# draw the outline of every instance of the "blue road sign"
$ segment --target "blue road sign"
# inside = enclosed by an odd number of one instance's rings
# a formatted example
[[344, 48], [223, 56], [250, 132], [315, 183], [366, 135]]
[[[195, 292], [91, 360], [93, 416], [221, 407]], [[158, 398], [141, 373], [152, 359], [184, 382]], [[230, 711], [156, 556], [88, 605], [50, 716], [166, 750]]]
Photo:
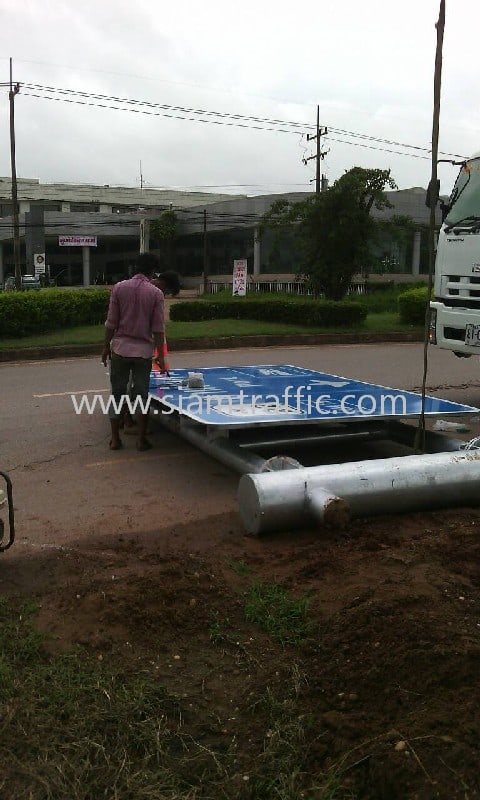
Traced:
[[[188, 389], [188, 370], [174, 370], [167, 377], [151, 371], [150, 396], [165, 407], [203, 424], [229, 427], [302, 422], [328, 422], [337, 421], [416, 417], [421, 413], [421, 394], [394, 389], [289, 365], [195, 368], [203, 374], [205, 389]], [[479, 412], [477, 408], [427, 396], [425, 404], [425, 414], [429, 416], [454, 415]]]

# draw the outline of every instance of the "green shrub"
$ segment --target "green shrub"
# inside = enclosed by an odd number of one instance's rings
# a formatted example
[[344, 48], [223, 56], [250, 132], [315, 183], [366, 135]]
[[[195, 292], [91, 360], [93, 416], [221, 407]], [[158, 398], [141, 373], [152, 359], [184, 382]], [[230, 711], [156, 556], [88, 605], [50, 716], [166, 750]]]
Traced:
[[170, 319], [174, 321], [195, 321], [234, 318], [232, 319], [248, 319], [316, 327], [353, 326], [363, 322], [367, 315], [367, 308], [359, 302], [347, 301], [299, 301], [271, 300], [236, 298], [236, 302], [226, 301], [194, 301], [174, 304], [170, 310]]
[[390, 312], [397, 310], [397, 303], [399, 295], [404, 291], [397, 288], [387, 287], [386, 289], [367, 293], [360, 296], [362, 302], [366, 307], [370, 314]]
[[395, 288], [395, 284], [393, 280], [383, 281], [379, 281], [365, 280], [365, 288], [366, 294], [371, 294], [381, 292], [385, 292]]
[[425, 319], [426, 308], [428, 300], [428, 288], [426, 286], [407, 290], [398, 296], [398, 305], [401, 321], [410, 324], [420, 324], [424, 323]]
[[105, 321], [110, 294], [108, 289], [64, 290], [47, 289], [38, 291], [0, 293], [0, 335], [7, 337], [19, 337], [83, 325], [99, 324]]
[[[426, 286], [422, 284], [395, 285], [392, 280], [381, 284], [368, 282], [365, 285], [365, 294], [358, 296], [361, 301], [367, 308], [369, 314], [386, 313], [396, 312], [398, 308], [398, 297], [408, 289], [418, 288], [419, 285]], [[348, 299], [352, 299], [351, 295]]]
[[234, 303], [243, 302], [250, 302], [255, 300], [265, 302], [277, 302], [281, 300], [285, 301], [302, 302], [313, 301], [313, 295], [302, 295], [297, 293], [293, 293], [262, 290], [258, 291], [249, 290], [246, 296], [242, 297], [234, 296], [231, 289], [223, 289], [214, 294], [207, 293], [200, 295], [199, 300], [206, 302], [230, 302]]

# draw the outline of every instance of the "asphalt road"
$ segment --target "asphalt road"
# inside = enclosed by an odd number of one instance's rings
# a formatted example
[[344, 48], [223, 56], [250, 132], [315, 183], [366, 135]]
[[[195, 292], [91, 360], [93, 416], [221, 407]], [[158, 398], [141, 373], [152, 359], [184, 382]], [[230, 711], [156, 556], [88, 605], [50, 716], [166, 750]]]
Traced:
[[[9, 471], [14, 482], [18, 535], [17, 545], [10, 553], [25, 545], [42, 548], [57, 547], [99, 532], [116, 534], [140, 531], [156, 531], [160, 527], [236, 512], [237, 476], [153, 423], [152, 440], [156, 448], [148, 453], [136, 452], [134, 438], [124, 436], [125, 450], [113, 453], [108, 449], [109, 421], [99, 412], [91, 416], [74, 414], [70, 393], [108, 392], [108, 376], [98, 357], [52, 361], [0, 364], [0, 469]], [[200, 370], [205, 366], [250, 364], [291, 364], [400, 389], [418, 390], [422, 382], [423, 348], [418, 344], [390, 344], [271, 348], [181, 353], [172, 353], [171, 366]], [[458, 359], [449, 353], [430, 348], [427, 386], [430, 394], [480, 407], [480, 366], [478, 358]], [[478, 434], [479, 422], [475, 419], [464, 439]]]

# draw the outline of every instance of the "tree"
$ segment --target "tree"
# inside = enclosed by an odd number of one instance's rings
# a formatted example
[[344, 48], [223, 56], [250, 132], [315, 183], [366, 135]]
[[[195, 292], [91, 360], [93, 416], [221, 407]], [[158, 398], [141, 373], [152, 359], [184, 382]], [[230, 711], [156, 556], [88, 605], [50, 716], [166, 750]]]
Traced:
[[[369, 266], [374, 274], [382, 274], [401, 271], [400, 260], [402, 254], [411, 253], [414, 232], [419, 230], [419, 227], [410, 216], [402, 215], [395, 215], [387, 219], [377, 220], [375, 234], [372, 240], [372, 248], [369, 255]], [[364, 277], [368, 277], [369, 270], [362, 270]]]
[[348, 171], [324, 192], [297, 203], [290, 204], [285, 199], [275, 203], [263, 218], [260, 232], [268, 227], [280, 235], [287, 230], [293, 230], [300, 247], [301, 261], [299, 269], [315, 295], [322, 294], [329, 299], [337, 300], [344, 297], [351, 283], [353, 276], [373, 260], [372, 247], [379, 233], [388, 228], [390, 232], [396, 227], [395, 217], [387, 221], [375, 219], [371, 214], [373, 208], [381, 211], [392, 207], [385, 193], [386, 188], [397, 189], [389, 170], [354, 168]]
[[159, 242], [161, 247], [163, 246], [163, 251], [162, 253], [164, 265], [167, 269], [174, 269], [174, 246], [177, 234], [177, 218], [175, 212], [171, 209], [163, 211], [160, 217], [151, 221], [150, 226], [150, 232], [152, 237]]

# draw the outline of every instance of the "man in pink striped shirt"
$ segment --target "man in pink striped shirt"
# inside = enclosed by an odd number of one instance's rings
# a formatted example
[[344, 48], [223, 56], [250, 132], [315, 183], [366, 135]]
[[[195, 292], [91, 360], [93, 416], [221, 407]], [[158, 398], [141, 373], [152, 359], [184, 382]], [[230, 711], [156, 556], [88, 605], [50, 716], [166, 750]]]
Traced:
[[[135, 393], [145, 404], [148, 396], [153, 350], [155, 346], [159, 355], [156, 359], [161, 371], [165, 370], [163, 355], [164, 327], [164, 296], [162, 291], [150, 283], [153, 273], [159, 271], [160, 261], [153, 253], [143, 253], [137, 257], [135, 273], [131, 279], [120, 282], [113, 287], [105, 327], [105, 339], [101, 362], [106, 366], [108, 358], [111, 358], [110, 378], [111, 382], [111, 393], [115, 401], [116, 408], [120, 410], [120, 403], [128, 396], [128, 385], [130, 374], [132, 374]], [[111, 428], [110, 449], [117, 450], [123, 446], [120, 436], [121, 413], [117, 413], [111, 405], [109, 413]], [[151, 445], [146, 436], [148, 414], [138, 413], [138, 432], [137, 449], [142, 450], [150, 449]]]

